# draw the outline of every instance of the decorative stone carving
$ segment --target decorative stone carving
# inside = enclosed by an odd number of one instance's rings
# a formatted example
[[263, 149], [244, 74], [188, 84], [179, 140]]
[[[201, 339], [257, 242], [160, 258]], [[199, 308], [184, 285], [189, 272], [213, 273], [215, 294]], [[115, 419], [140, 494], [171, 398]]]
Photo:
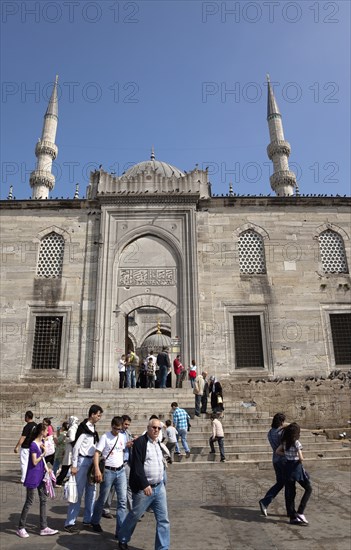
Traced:
[[50, 190], [52, 190], [55, 184], [55, 177], [51, 172], [43, 170], [36, 170], [31, 173], [30, 178], [30, 186], [33, 187], [37, 185], [43, 185], [47, 186]]
[[119, 274], [119, 284], [122, 286], [172, 286], [176, 285], [176, 268], [133, 268], [131, 269], [120, 269]]
[[43, 141], [39, 140], [36, 145], [35, 152], [35, 153], [37, 157], [42, 154], [44, 154], [48, 155], [54, 160], [56, 159], [58, 152], [58, 147], [53, 143], [49, 141]]
[[289, 157], [291, 150], [290, 143], [284, 140], [277, 140], [270, 143], [267, 148], [267, 155], [271, 161], [276, 154], [283, 155]]

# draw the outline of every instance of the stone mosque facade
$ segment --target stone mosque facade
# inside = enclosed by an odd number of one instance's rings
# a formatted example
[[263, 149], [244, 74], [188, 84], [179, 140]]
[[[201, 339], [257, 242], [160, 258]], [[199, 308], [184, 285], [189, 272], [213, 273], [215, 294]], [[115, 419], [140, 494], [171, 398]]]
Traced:
[[67, 380], [84, 387], [105, 388], [116, 386], [118, 376], [117, 361], [129, 349], [135, 349], [142, 357], [159, 346], [169, 345], [171, 359], [179, 352], [186, 367], [194, 358], [199, 366], [222, 380], [327, 375], [334, 369], [347, 370], [351, 365], [350, 198], [327, 196], [300, 197], [294, 173], [289, 170], [290, 144], [285, 140], [281, 115], [269, 82], [267, 116], [270, 138], [267, 153], [274, 166], [270, 181], [274, 196], [236, 196], [231, 187], [227, 196], [213, 196], [207, 172], [196, 167], [187, 173], [157, 159], [153, 150], [150, 159], [133, 166], [120, 176], [105, 172], [102, 168], [92, 173], [86, 198], [80, 200], [78, 188], [73, 199], [61, 200], [49, 198], [55, 183], [51, 168], [58, 152], [55, 141], [58, 118], [57, 78], [44, 119], [42, 135], [36, 146], [37, 165], [30, 177], [32, 200], [15, 200], [11, 189], [7, 200], [1, 201], [2, 266], [1, 271], [2, 381], [21, 380], [38, 375]]

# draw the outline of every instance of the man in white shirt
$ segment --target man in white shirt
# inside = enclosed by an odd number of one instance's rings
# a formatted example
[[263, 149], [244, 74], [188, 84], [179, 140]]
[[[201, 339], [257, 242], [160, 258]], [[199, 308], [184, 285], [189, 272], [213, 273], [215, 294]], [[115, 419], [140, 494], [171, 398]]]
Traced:
[[112, 487], [114, 488], [117, 500], [116, 513], [116, 538], [118, 538], [118, 531], [125, 518], [127, 511], [127, 482], [124, 464], [125, 437], [121, 432], [123, 425], [123, 421], [122, 417], [116, 416], [111, 420], [111, 431], [103, 434], [96, 446], [96, 450], [94, 455], [95, 479], [97, 483], [101, 483], [102, 477], [99, 467], [99, 461], [101, 454], [105, 461], [105, 470], [104, 479], [101, 484], [99, 497], [95, 504], [91, 521], [94, 532], [102, 532], [100, 522], [105, 501]]
[[80, 424], [77, 431], [75, 442], [72, 453], [72, 458], [71, 475], [74, 475], [76, 479], [78, 498], [77, 503], [69, 503], [64, 529], [67, 532], [74, 534], [79, 533], [79, 529], [75, 525], [80, 509], [81, 499], [85, 490], [85, 504], [83, 521], [83, 525], [90, 525], [95, 498], [96, 489], [96, 485], [89, 485], [87, 474], [95, 452], [96, 445], [99, 440], [98, 434], [95, 428], [95, 424], [100, 420], [103, 412], [101, 406], [94, 404], [89, 409], [89, 417]]

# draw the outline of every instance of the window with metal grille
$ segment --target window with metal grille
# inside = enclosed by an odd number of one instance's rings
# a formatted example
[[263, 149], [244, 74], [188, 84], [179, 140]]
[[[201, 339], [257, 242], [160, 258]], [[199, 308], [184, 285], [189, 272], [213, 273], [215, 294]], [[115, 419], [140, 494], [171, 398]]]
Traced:
[[42, 317], [36, 316], [33, 351], [32, 360], [32, 369], [59, 369], [60, 363], [62, 328], [63, 317], [46, 316]]
[[264, 248], [263, 240], [261, 236], [253, 230], [250, 229], [240, 234], [238, 242], [240, 272], [246, 274], [265, 274], [266, 272]]
[[320, 252], [323, 269], [325, 273], [348, 273], [348, 269], [346, 256], [343, 239], [337, 232], [328, 229], [319, 235], [319, 242]]
[[37, 276], [44, 278], [58, 278], [62, 276], [63, 261], [64, 253], [64, 238], [60, 235], [54, 232], [52, 232], [46, 236], [41, 240], [37, 270]]
[[351, 365], [351, 313], [341, 313], [339, 314], [330, 314], [330, 322], [332, 337], [334, 351], [335, 363], [337, 365]]
[[236, 364], [235, 368], [257, 368], [264, 367], [264, 360], [262, 340], [261, 320], [259, 315], [251, 315], [239, 316], [235, 315], [233, 318], [234, 324], [234, 335]]

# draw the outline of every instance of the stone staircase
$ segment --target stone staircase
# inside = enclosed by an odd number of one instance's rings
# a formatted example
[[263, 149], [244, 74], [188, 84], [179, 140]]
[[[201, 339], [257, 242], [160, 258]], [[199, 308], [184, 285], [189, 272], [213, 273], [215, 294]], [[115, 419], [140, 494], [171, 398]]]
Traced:
[[[184, 408], [194, 417], [194, 397], [190, 388], [157, 390], [138, 389], [130, 390], [97, 390], [72, 387], [54, 397], [48, 397], [49, 392], [44, 396], [31, 391], [23, 396], [23, 387], [21, 401], [17, 400], [18, 393], [14, 392], [15, 399], [11, 400], [9, 394], [2, 410], [2, 422], [0, 428], [0, 450], [1, 454], [0, 471], [16, 474], [19, 470], [19, 457], [13, 453], [13, 449], [20, 436], [23, 425], [24, 412], [30, 408], [34, 414], [34, 420], [38, 422], [44, 417], [52, 417], [52, 426], [58, 426], [71, 415], [75, 415], [81, 420], [87, 416], [87, 412], [91, 404], [96, 403], [100, 404], [104, 410], [103, 418], [97, 426], [100, 434], [109, 429], [112, 416], [126, 414], [132, 418], [131, 432], [137, 436], [144, 431], [150, 414], [156, 414], [163, 420], [170, 418], [170, 405], [172, 401], [178, 401], [180, 407]], [[219, 453], [209, 455], [208, 439], [211, 432], [211, 422], [208, 415], [192, 418], [188, 440], [192, 454], [188, 460], [183, 456], [174, 463], [171, 467], [197, 471], [199, 467], [211, 470], [234, 470], [250, 463], [260, 469], [271, 469], [271, 451], [266, 435], [271, 423], [271, 419], [268, 413], [241, 401], [235, 396], [231, 399], [226, 395], [223, 423], [225, 438], [226, 463], [219, 463]], [[349, 439], [335, 440], [328, 440], [322, 430], [302, 429], [301, 438], [306, 462], [324, 461], [331, 465], [345, 466], [350, 464], [351, 448]]]

